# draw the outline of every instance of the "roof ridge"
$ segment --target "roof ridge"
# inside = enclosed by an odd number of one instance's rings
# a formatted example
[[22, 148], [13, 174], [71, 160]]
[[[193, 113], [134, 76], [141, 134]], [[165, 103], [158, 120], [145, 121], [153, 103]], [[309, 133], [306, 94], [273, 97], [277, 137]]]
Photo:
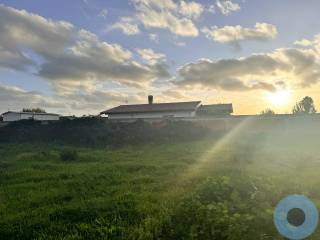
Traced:
[[144, 105], [152, 105], [167, 104], [178, 104], [182, 103], [180, 104], [187, 103], [194, 103], [199, 102], [199, 103], [202, 101], [187, 101], [183, 102], [173, 102], [157, 103], [153, 103], [151, 104], [147, 103], [143, 103], [139, 104], [141, 103], [135, 104], [122, 104], [117, 107], [122, 106], [129, 106]]
[[8, 111], [1, 114], [2, 115], [10, 113], [25, 114], [41, 114], [46, 115], [44, 114], [51, 115], [56, 115], [60, 116], [60, 114], [52, 113], [48, 113], [44, 112], [46, 113], [34, 112], [30, 112], [16, 111]]
[[101, 112], [101, 114], [110, 113], [122, 113], [145, 112], [176, 111], [181, 111], [194, 110], [200, 105], [201, 101], [190, 101], [186, 102], [174, 102], [164, 103], [140, 104], [120, 105], [116, 107], [114, 107], [105, 111]]

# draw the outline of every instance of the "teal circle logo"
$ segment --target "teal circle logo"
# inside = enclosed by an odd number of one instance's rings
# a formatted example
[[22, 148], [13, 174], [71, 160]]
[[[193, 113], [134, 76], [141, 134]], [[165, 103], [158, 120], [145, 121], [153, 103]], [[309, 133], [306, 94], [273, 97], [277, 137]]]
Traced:
[[314, 204], [310, 199], [303, 195], [290, 195], [279, 202], [274, 212], [274, 222], [277, 229], [280, 234], [285, 237], [292, 240], [300, 240], [305, 238], [309, 236], [314, 232], [317, 227], [319, 218], [318, 210]]

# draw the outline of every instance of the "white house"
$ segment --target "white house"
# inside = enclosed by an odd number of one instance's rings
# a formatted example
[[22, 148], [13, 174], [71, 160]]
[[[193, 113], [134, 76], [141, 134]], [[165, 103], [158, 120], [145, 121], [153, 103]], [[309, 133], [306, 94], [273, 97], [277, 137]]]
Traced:
[[182, 102], [164, 103], [153, 103], [153, 96], [148, 96], [149, 103], [147, 104], [125, 105], [121, 105], [110, 109], [100, 113], [102, 115], [107, 115], [109, 120], [131, 120], [142, 119], [146, 120], [155, 119], [164, 119], [173, 118], [175, 119], [192, 118], [199, 116], [208, 115], [220, 114], [222, 112], [228, 115], [232, 112], [232, 104], [201, 105], [201, 101]]
[[3, 122], [11, 122], [15, 121], [26, 120], [31, 119], [39, 121], [56, 121], [60, 119], [60, 115], [51, 113], [45, 113], [27, 112], [17, 112], [9, 111], [2, 114], [3, 120]]
[[229, 104], [218, 104], [202, 105], [198, 108], [197, 113], [198, 116], [201, 117], [220, 116], [226, 116], [231, 114], [232, 112], [233, 114], [233, 107], [231, 103], [227, 103]]
[[186, 118], [195, 117], [197, 108], [200, 106], [200, 101], [186, 102], [164, 103], [153, 103], [153, 97], [149, 95], [149, 103], [147, 104], [125, 105], [121, 105], [117, 107], [101, 112], [101, 115], [107, 115], [109, 119], [114, 120], [120, 120], [141, 119], [151, 119], [174, 118]]

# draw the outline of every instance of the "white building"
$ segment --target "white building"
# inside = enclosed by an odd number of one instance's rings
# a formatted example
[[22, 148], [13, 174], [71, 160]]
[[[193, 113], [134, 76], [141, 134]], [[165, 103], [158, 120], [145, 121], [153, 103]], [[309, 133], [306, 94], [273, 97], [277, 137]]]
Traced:
[[117, 107], [101, 112], [101, 114], [107, 115], [109, 119], [114, 120], [118, 120], [151, 119], [176, 118], [186, 118], [195, 117], [197, 108], [200, 106], [200, 101], [187, 102], [165, 103], [153, 103], [153, 97], [149, 96], [149, 104], [125, 105], [121, 105]]
[[15, 121], [26, 120], [31, 119], [39, 121], [56, 121], [60, 119], [60, 115], [51, 113], [45, 113], [27, 112], [17, 112], [9, 111], [2, 114], [3, 120], [3, 122], [11, 122]]
[[109, 120], [132, 120], [141, 119], [145, 120], [158, 119], [173, 119], [193, 118], [199, 116], [200, 111], [202, 115], [209, 112], [212, 116], [215, 112], [218, 114], [221, 112], [225, 112], [228, 116], [232, 111], [232, 104], [201, 105], [201, 101], [182, 102], [164, 103], [153, 103], [153, 96], [148, 96], [149, 104], [125, 105], [121, 105], [117, 107], [110, 109], [100, 113], [102, 115], [107, 115]]

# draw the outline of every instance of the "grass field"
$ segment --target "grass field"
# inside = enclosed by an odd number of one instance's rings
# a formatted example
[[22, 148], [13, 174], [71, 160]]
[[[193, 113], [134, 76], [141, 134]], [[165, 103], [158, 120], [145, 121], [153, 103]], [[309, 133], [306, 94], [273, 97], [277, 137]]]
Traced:
[[[61, 159], [61, 153], [70, 147], [53, 145], [0, 144], [0, 239], [184, 239], [226, 239], [230, 240], [247, 239], [282, 239], [277, 233], [273, 223], [273, 210], [277, 203], [284, 197], [290, 194], [305, 194], [320, 207], [319, 175], [320, 169], [319, 138], [314, 136], [263, 134], [244, 134], [237, 131], [218, 138], [213, 137], [188, 142], [149, 144], [116, 147], [83, 148], [72, 148], [78, 155], [70, 161]], [[316, 231], [309, 239], [320, 239], [320, 231]]]

